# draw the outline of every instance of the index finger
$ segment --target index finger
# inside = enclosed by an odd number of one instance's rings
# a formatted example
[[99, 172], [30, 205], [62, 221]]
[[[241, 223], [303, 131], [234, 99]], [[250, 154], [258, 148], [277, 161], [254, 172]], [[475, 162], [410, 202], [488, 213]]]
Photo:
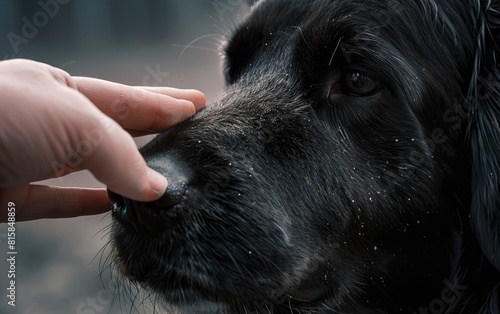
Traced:
[[195, 114], [196, 110], [195, 105], [191, 101], [170, 96], [167, 93], [155, 92], [141, 88], [136, 88], [121, 84], [98, 79], [82, 77], [73, 77], [77, 90], [87, 97], [90, 101], [104, 113], [120, 124], [124, 129], [140, 131], [157, 132], [161, 131], [190, 117]]
[[[48, 218], [68, 218], [87, 215], [94, 215], [106, 212], [111, 209], [111, 203], [107, 195], [106, 189], [100, 188], [73, 188], [49, 186], [31, 184], [25, 186], [9, 188], [0, 191], [0, 200], [5, 204], [10, 201], [16, 204], [16, 221], [24, 221]], [[5, 213], [1, 211], [0, 222], [5, 222], [7, 217]]]

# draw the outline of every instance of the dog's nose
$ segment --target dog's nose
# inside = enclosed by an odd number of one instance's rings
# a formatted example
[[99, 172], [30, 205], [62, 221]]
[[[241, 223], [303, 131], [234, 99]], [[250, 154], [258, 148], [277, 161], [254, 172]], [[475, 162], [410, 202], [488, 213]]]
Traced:
[[135, 201], [120, 195], [112, 191], [108, 190], [108, 194], [109, 198], [113, 203], [112, 213], [114, 218], [127, 228], [132, 228], [137, 232], [144, 235], [149, 235], [161, 232], [165, 226], [166, 219], [170, 220], [179, 215], [179, 211], [182, 211], [182, 204], [187, 194], [187, 177], [183, 172], [176, 168], [175, 171], [166, 171], [169, 184], [166, 191], [158, 200], [150, 202], [143, 202]]
[[113, 204], [112, 212], [115, 219], [117, 219], [120, 223], [126, 227], [130, 227], [139, 233], [144, 234], [152, 234], [160, 232], [164, 226], [162, 216], [167, 215], [170, 210], [181, 202], [183, 198], [184, 192], [180, 190], [167, 189], [167, 190], [161, 198], [155, 201], [149, 202], [143, 202], [135, 201], [117, 194], [109, 190], [108, 191], [108, 195]]

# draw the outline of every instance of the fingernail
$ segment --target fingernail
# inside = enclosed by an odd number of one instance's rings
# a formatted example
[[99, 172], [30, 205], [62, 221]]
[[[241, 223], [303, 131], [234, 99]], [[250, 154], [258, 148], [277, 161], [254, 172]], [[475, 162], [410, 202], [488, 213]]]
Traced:
[[150, 184], [151, 187], [155, 194], [159, 196], [163, 195], [167, 189], [168, 183], [167, 179], [162, 175], [154, 170], [150, 168], [148, 168], [148, 177]]
[[205, 108], [206, 108], [206, 98], [205, 94], [199, 91], [196, 91], [197, 95], [195, 98], [195, 102], [194, 100], [193, 103], [197, 111], [201, 110]]

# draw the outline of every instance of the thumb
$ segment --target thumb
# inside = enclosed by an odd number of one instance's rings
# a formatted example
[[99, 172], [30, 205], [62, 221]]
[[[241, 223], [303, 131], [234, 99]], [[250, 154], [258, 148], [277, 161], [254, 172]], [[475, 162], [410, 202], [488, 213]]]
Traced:
[[106, 122], [98, 129], [93, 131], [94, 139], [98, 142], [95, 146], [96, 150], [89, 158], [83, 161], [82, 166], [92, 172], [94, 176], [111, 190], [128, 198], [139, 201], [152, 201], [161, 197], [167, 188], [167, 180], [163, 175], [148, 167], [145, 161], [139, 152], [133, 138], [114, 121], [106, 117]]

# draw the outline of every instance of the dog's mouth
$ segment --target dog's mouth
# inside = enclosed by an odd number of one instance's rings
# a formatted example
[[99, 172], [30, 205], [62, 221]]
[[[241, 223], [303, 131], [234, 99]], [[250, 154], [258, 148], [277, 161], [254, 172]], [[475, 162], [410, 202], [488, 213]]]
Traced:
[[220, 292], [216, 285], [210, 280], [204, 276], [184, 273], [177, 269], [172, 269], [159, 276], [152, 276], [149, 274], [136, 274], [131, 272], [131, 269], [124, 269], [123, 273], [129, 280], [138, 284], [147, 289], [151, 290], [158, 295], [171, 304], [178, 305], [184, 305], [198, 302], [201, 300], [207, 300], [213, 301], [215, 300], [222, 301], [228, 296]]
[[[185, 249], [183, 241], [177, 235], [184, 232], [180, 226], [172, 227], [171, 220], [178, 219], [179, 212], [183, 210], [182, 205], [178, 203], [168, 208], [171, 212], [163, 212], [166, 208], [154, 202], [146, 203], [135, 203], [129, 200], [119, 200], [113, 203], [112, 214], [114, 221], [113, 227], [114, 259], [120, 273], [125, 276], [128, 280], [154, 292], [172, 304], [187, 304], [195, 302], [201, 299], [212, 300], [221, 298], [218, 292], [217, 286], [213, 279], [202, 272], [198, 273], [191, 267], [182, 267], [186, 265], [192, 265], [193, 261]], [[183, 199], [188, 196], [178, 196]]]
[[[200, 197], [198, 190], [186, 185], [182, 193], [172, 194], [157, 201], [144, 203], [131, 201], [109, 191], [110, 198], [113, 202], [112, 214], [114, 221], [112, 228], [113, 256], [118, 271], [130, 280], [154, 292], [172, 304], [187, 304], [204, 300], [229, 303], [235, 300], [246, 302], [258, 300], [268, 300], [270, 295], [284, 295], [292, 284], [290, 275], [297, 263], [283, 231], [278, 227], [271, 229], [264, 227], [260, 221], [253, 221], [244, 215], [245, 209], [232, 207], [217, 200], [208, 200]], [[312, 295], [296, 295], [300, 299], [309, 299], [317, 295], [315, 291]]]

